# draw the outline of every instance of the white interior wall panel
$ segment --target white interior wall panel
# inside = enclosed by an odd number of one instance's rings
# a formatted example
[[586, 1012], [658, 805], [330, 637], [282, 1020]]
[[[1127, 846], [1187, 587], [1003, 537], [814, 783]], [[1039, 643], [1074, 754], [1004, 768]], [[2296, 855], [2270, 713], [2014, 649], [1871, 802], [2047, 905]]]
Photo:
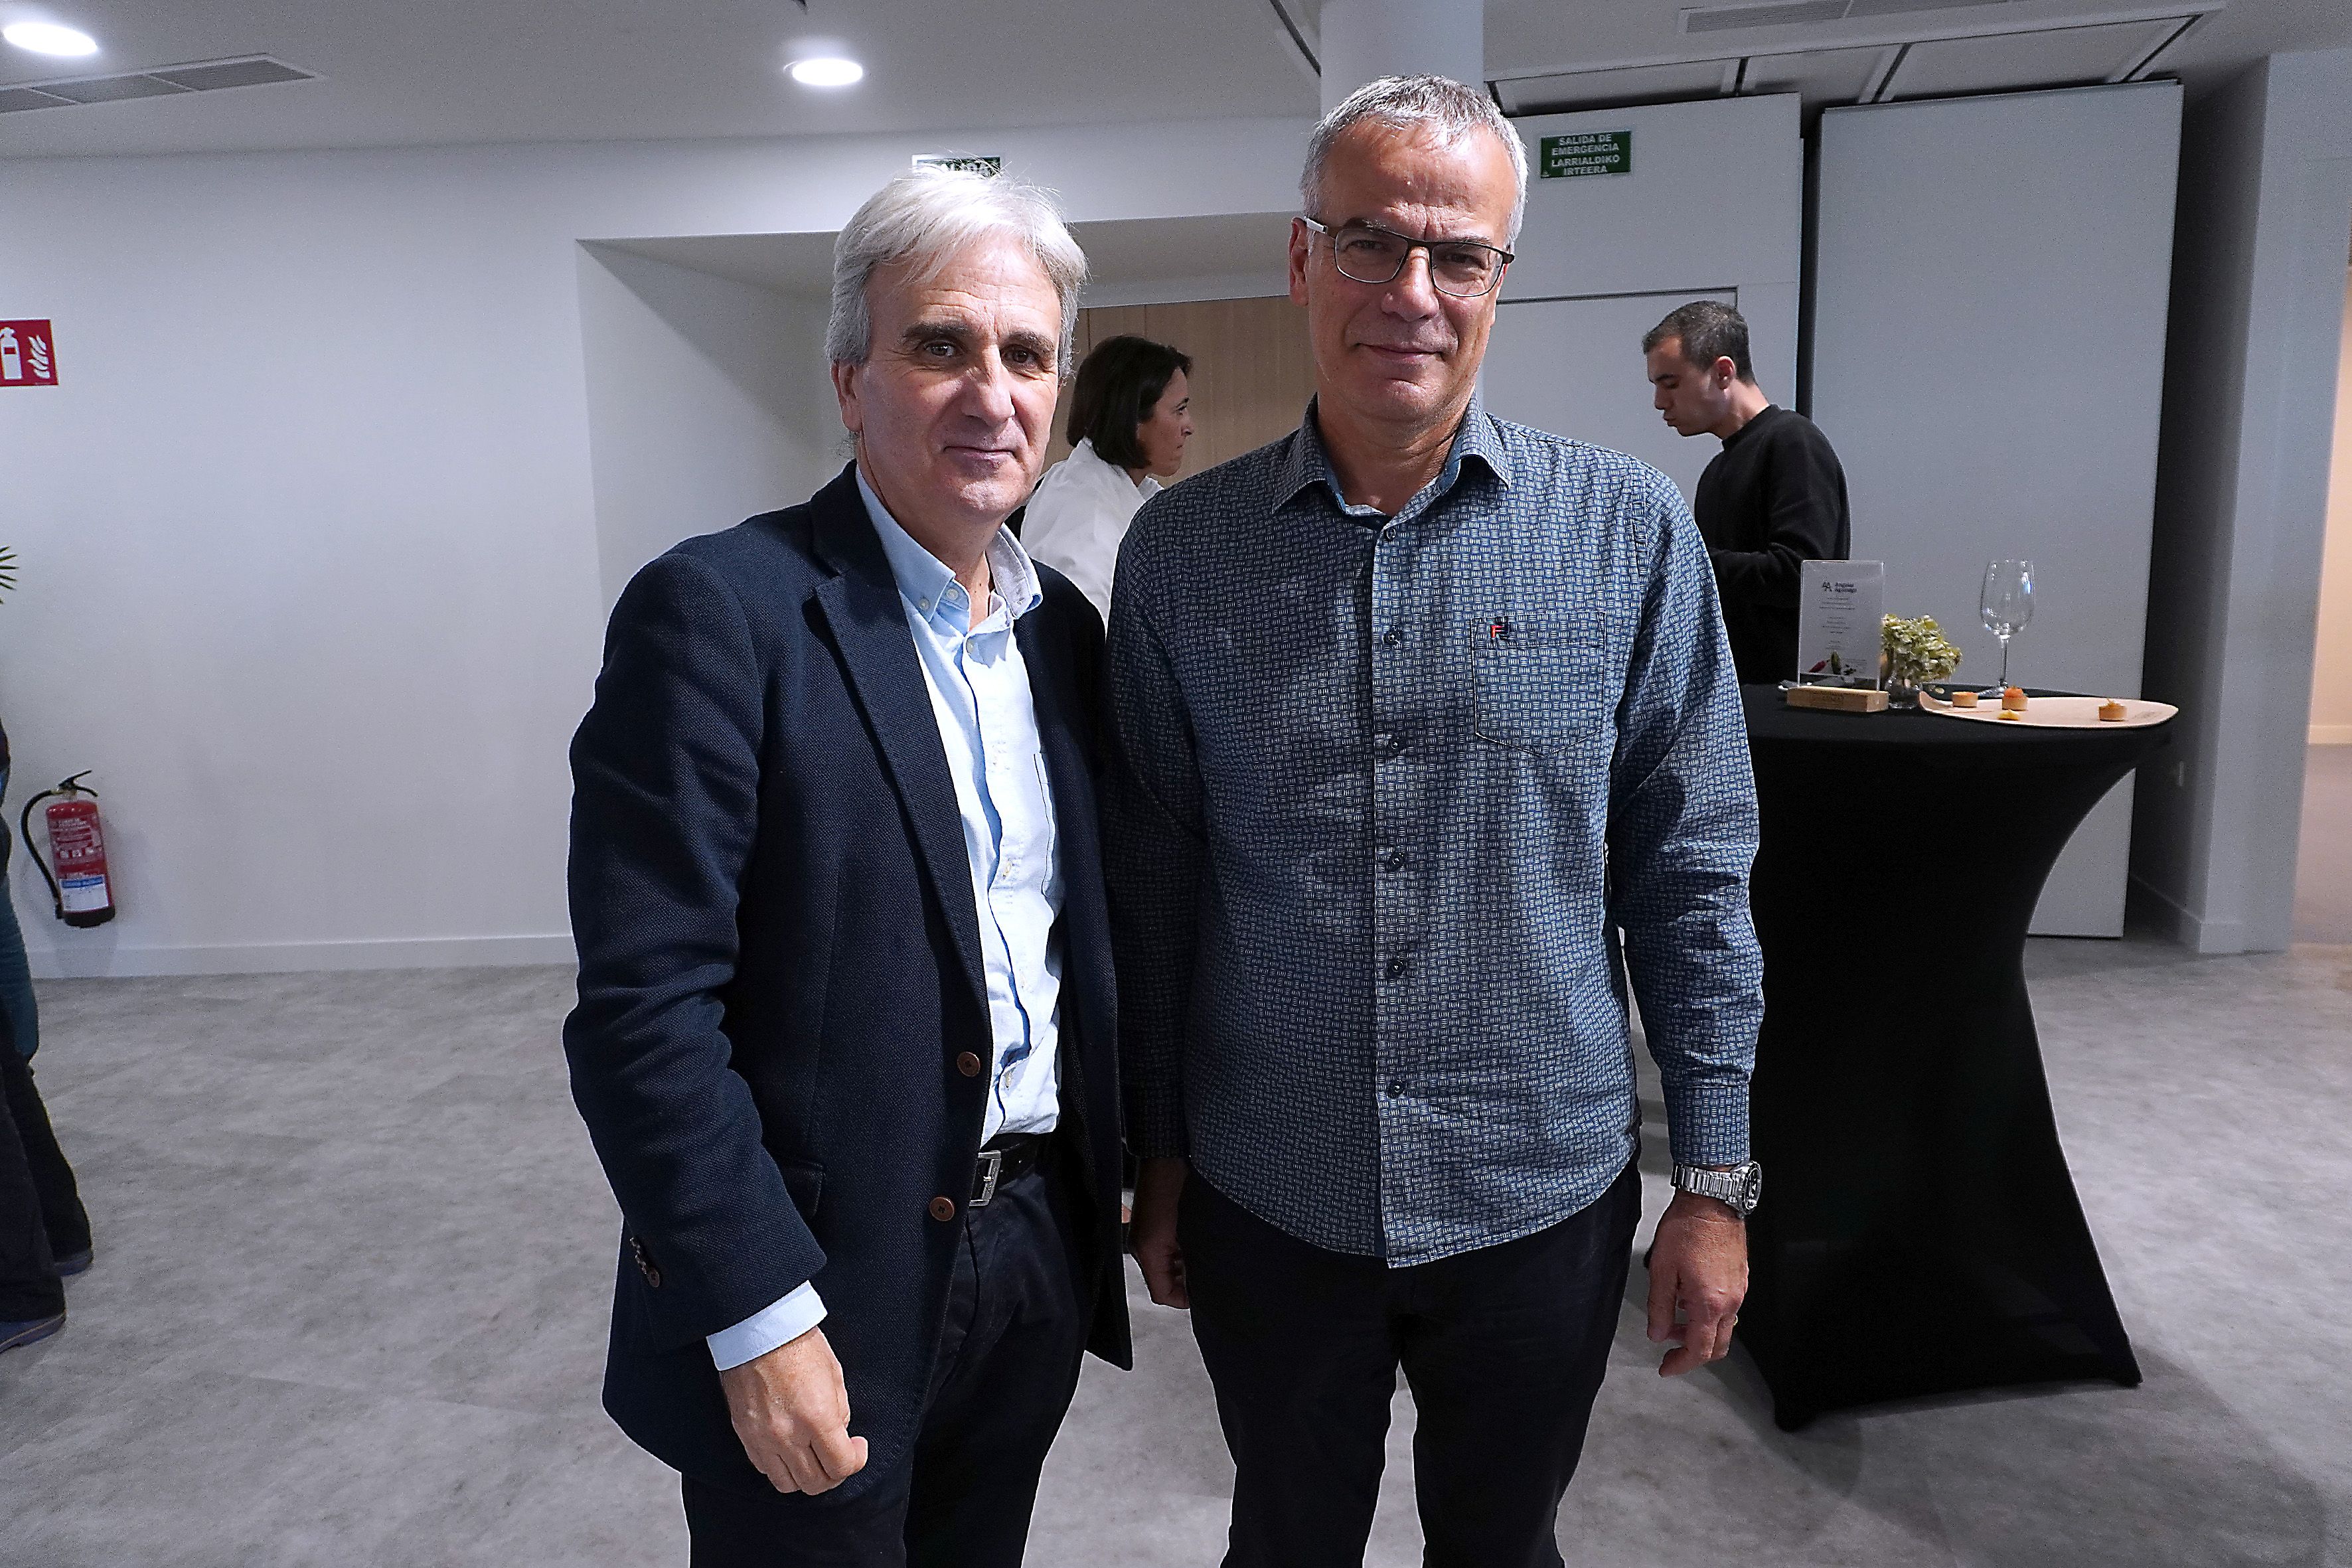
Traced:
[[[1964, 650], [1963, 678], [1990, 679], [2000, 668], [1999, 644], [1979, 623], [1978, 591], [1989, 559], [2024, 555], [2037, 563], [2035, 620], [2013, 643], [2011, 677], [2021, 684], [2126, 697], [2140, 693], [2180, 121], [2179, 85], [2150, 83], [1827, 110], [1820, 123], [1811, 415], [1839, 451], [1849, 479], [1854, 556], [1886, 561], [1889, 612], [1934, 615]], [[2032, 929], [2044, 935], [2120, 935], [2129, 850], [2132, 781], [2126, 780], [2079, 828], [2048, 882]], [[1886, 803], [1888, 811], [1965, 809], [1965, 803]]]
[[[37, 975], [112, 975], [565, 961], [566, 743], [590, 698], [610, 588], [668, 540], [730, 525], [752, 509], [798, 500], [833, 467], [840, 428], [815, 352], [819, 312], [719, 279], [582, 247], [625, 237], [803, 236], [819, 255], [859, 201], [939, 142], [929, 134], [154, 158], [0, 159], [0, 276], [10, 314], [54, 321], [60, 384], [0, 397], [5, 542], [21, 558], [20, 586], [0, 608], [0, 705], [16, 756], [11, 807], [66, 773], [94, 768], [121, 918], [92, 931], [60, 926], [26, 855], [8, 877]], [[1008, 169], [1056, 188], [1081, 224], [1290, 211], [1306, 121], [1210, 121], [990, 133]]]
[[1640, 337], [1674, 307], [1702, 297], [1730, 300], [1748, 318], [1759, 381], [1777, 403], [1792, 402], [1796, 367], [1803, 155], [1799, 98], [1773, 95], [1529, 117], [1515, 121], [1535, 170], [1544, 136], [1609, 131], [1632, 132], [1631, 173], [1530, 181], [1527, 212], [1486, 362], [1483, 386], [1487, 406], [1500, 416], [1637, 456], [1666, 471], [1688, 492], [1720, 445], [1712, 437], [1680, 438], [1652, 407]]

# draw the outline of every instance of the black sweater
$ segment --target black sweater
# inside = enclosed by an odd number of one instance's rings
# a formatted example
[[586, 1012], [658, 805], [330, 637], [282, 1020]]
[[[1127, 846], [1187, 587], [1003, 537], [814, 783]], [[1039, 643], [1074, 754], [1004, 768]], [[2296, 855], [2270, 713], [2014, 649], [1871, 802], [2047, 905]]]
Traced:
[[1697, 483], [1694, 507], [1696, 520], [1710, 551], [1739, 680], [1774, 683], [1795, 677], [1801, 562], [1811, 559], [1845, 559], [1850, 552], [1850, 524], [1845, 480], [1839, 460], [1820, 429], [1801, 415], [1769, 405], [1726, 441]]

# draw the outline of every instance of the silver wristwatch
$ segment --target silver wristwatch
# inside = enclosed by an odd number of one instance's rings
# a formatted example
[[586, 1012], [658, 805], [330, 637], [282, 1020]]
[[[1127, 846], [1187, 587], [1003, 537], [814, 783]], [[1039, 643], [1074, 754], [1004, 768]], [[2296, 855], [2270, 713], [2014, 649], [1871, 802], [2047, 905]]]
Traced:
[[1719, 1200], [1733, 1207], [1743, 1219], [1754, 1210], [1759, 1199], [1761, 1187], [1761, 1164], [1751, 1159], [1725, 1171], [1679, 1164], [1674, 1165], [1671, 1183], [1674, 1189]]

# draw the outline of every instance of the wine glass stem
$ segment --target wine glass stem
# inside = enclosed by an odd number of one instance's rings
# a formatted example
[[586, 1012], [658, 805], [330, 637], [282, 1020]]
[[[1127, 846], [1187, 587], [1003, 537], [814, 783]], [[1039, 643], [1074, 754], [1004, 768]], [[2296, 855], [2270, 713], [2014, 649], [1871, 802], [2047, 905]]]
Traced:
[[2000, 685], [2005, 692], [2009, 685], [2009, 667], [2010, 637], [2005, 633], [2000, 638], [2003, 657], [2002, 661]]

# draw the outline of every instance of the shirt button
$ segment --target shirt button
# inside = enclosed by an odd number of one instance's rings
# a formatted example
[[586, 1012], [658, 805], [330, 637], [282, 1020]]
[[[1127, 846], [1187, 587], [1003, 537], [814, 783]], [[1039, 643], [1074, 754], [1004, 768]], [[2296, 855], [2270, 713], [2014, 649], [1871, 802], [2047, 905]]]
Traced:
[[982, 1073], [984, 1064], [976, 1053], [964, 1052], [956, 1058], [956, 1065], [959, 1071], [967, 1078], [977, 1078]]
[[1389, 958], [1385, 967], [1386, 977], [1392, 980], [1402, 977], [1407, 968], [1406, 960], [1400, 956]]
[[1402, 1079], [1391, 1079], [1385, 1087], [1387, 1096], [1391, 1099], [1400, 1097], [1404, 1093], [1405, 1086]]
[[1377, 755], [1386, 758], [1392, 758], [1402, 750], [1402, 742], [1391, 732], [1381, 731], [1373, 736], [1373, 746]]
[[941, 1195], [933, 1197], [928, 1206], [928, 1211], [933, 1219], [943, 1223], [953, 1219], [957, 1213], [957, 1206], [953, 1200]]
[[1400, 848], [1390, 848], [1382, 857], [1381, 864], [1384, 869], [1391, 872], [1402, 871], [1408, 865], [1408, 855]]
[[1391, 647], [1401, 646], [1403, 640], [1403, 635], [1401, 628], [1392, 626], [1384, 632], [1381, 641]]

